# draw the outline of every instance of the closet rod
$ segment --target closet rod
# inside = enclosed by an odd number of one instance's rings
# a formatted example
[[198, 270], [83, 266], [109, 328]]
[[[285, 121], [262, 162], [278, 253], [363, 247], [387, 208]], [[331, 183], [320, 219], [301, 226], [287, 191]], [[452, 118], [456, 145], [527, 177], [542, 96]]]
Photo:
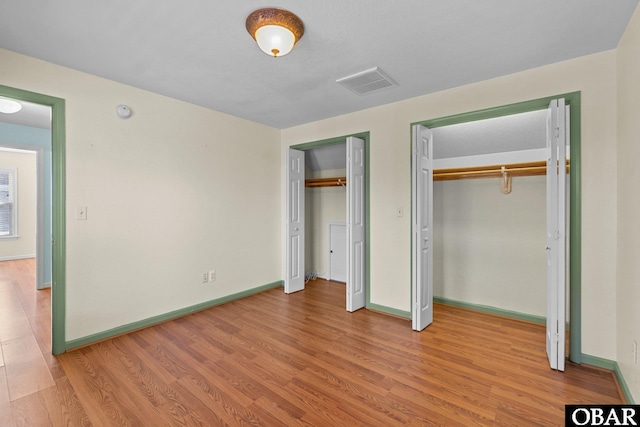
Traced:
[[[433, 173], [433, 181], [481, 178], [499, 178], [503, 177], [503, 172], [502, 167], [505, 167], [504, 171], [510, 176], [537, 176], [546, 174], [546, 161], [538, 161], [536, 162], [517, 163], [504, 165], [494, 165], [473, 167], [459, 168], [436, 169]], [[567, 172], [569, 172], [569, 161], [567, 158]]]
[[333, 178], [321, 178], [309, 179], [305, 180], [305, 187], [321, 187], [342, 186], [346, 186], [346, 177], [335, 177]]

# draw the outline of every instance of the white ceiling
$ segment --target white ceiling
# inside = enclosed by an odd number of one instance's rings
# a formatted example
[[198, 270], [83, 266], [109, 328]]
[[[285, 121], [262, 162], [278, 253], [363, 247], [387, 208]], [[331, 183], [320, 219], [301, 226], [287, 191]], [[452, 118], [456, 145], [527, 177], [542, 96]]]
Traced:
[[3, 122], [27, 126], [49, 129], [51, 128], [51, 107], [23, 101], [19, 101], [22, 105], [22, 109], [15, 113], [10, 114], [0, 113], [0, 122]]
[[546, 132], [547, 109], [542, 110], [447, 126], [433, 129], [433, 159], [440, 159], [464, 156], [473, 156], [524, 150], [528, 150], [546, 148], [547, 137]]
[[[547, 109], [446, 126], [432, 129], [434, 138], [433, 151], [433, 159], [442, 159], [466, 156], [473, 156], [524, 150], [542, 149], [546, 147], [546, 127]], [[346, 144], [342, 143], [313, 148], [305, 151], [305, 159], [306, 165], [311, 171], [342, 169], [346, 169]]]
[[[639, 0], [439, 0], [339, 0], [307, 1], [281, 0], [275, 3], [256, 0], [127, 1], [67, 0], [59, 2], [48, 0], [3, 1], [0, 5], [0, 47], [275, 127], [284, 128], [524, 70], [572, 58], [615, 48]], [[254, 10], [268, 5], [284, 8], [296, 13], [305, 23], [305, 35], [289, 55], [275, 59], [263, 54], [245, 29], [245, 18]], [[387, 73], [399, 85], [370, 95], [358, 96], [338, 84], [335, 80], [377, 66]]]
[[307, 150], [305, 150], [305, 166], [309, 169], [313, 171], [346, 169], [346, 139], [344, 143], [335, 144], [322, 146]]

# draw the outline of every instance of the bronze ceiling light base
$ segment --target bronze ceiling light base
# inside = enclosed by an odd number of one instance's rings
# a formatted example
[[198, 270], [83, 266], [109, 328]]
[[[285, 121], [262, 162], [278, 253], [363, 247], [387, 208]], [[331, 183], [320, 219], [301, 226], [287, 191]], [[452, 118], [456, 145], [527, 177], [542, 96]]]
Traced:
[[264, 52], [275, 57], [286, 55], [304, 34], [304, 26], [301, 20], [294, 14], [286, 10], [275, 8], [264, 8], [253, 12], [246, 18], [246, 29]]

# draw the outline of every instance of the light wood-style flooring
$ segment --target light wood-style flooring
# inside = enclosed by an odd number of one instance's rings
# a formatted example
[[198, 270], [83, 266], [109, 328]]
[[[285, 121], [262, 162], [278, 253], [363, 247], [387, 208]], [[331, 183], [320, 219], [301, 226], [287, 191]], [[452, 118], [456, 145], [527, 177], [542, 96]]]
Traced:
[[278, 288], [55, 357], [50, 355], [50, 292], [34, 290], [34, 260], [0, 262], [0, 425], [106, 426], [111, 425], [152, 426], [166, 425], [177, 426], [257, 425], [274, 426], [312, 425], [317, 426], [471, 425], [564, 426], [564, 404], [623, 403], [611, 372], [569, 363], [565, 373], [549, 370], [545, 355], [543, 327], [444, 305], [435, 305], [435, 322], [421, 333], [411, 331], [410, 322], [368, 310], [346, 313], [344, 284], [319, 280], [309, 283], [306, 290], [287, 296]]

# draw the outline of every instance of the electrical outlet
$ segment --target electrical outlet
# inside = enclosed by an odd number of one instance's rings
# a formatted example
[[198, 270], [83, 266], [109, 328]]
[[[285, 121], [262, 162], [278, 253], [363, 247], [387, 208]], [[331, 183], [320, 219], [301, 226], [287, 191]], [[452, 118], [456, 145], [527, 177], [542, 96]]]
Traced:
[[633, 340], [632, 345], [632, 359], [634, 364], [637, 364], [638, 360], [638, 345], [637, 341]]
[[202, 278], [202, 282], [203, 284], [208, 283], [209, 279], [209, 275], [206, 271], [204, 274], [203, 272]]
[[208, 281], [210, 282], [214, 282], [216, 279], [216, 271], [214, 270], [212, 270], [208, 272]]

